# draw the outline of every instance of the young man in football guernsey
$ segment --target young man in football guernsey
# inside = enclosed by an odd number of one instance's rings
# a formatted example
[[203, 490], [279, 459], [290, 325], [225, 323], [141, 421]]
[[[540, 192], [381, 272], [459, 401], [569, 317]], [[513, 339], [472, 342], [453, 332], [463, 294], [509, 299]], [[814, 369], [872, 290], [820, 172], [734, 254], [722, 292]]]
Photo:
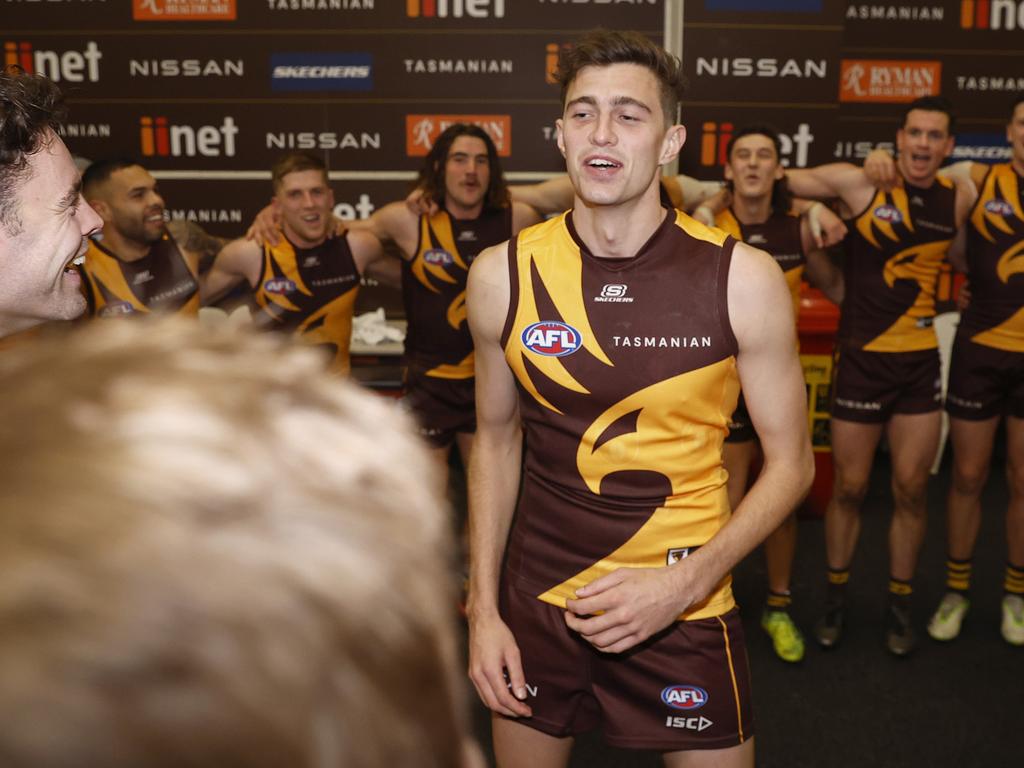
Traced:
[[81, 277], [73, 264], [85, 254], [88, 237], [101, 229], [102, 221], [81, 195], [81, 178], [71, 156], [57, 132], [65, 112], [62, 94], [56, 85], [43, 76], [0, 70], [0, 337], [10, 337], [51, 320], [70, 320], [84, 313], [86, 306], [81, 291]]
[[[1024, 97], [1013, 102], [1006, 135], [1012, 150], [1011, 162], [994, 166], [966, 161], [944, 168], [941, 173], [970, 180], [981, 191], [964, 231], [950, 252], [956, 266], [970, 277], [971, 299], [961, 317], [953, 349], [946, 401], [953, 452], [953, 477], [947, 501], [947, 592], [927, 626], [930, 635], [939, 641], [957, 638], [968, 609], [973, 553], [981, 518], [981, 495], [989, 475], [995, 436], [1000, 420], [1005, 418], [1009, 499], [1006, 520], [1008, 562], [1005, 569], [1001, 632], [1007, 643], [1024, 646]], [[887, 181], [892, 175], [892, 160], [888, 153], [870, 158], [882, 164], [878, 174]]]
[[253, 290], [258, 309], [254, 316], [254, 324], [261, 328], [293, 333], [305, 343], [326, 347], [330, 353], [332, 370], [343, 375], [348, 375], [353, 310], [361, 276], [374, 269], [385, 259], [379, 241], [368, 232], [351, 232], [335, 235], [330, 214], [334, 203], [324, 163], [313, 155], [297, 152], [285, 154], [271, 168], [274, 193], [272, 205], [279, 215], [284, 237], [275, 245], [265, 245], [243, 238], [230, 242], [217, 256], [212, 267], [201, 279], [203, 304], [211, 303], [244, 280]]
[[466, 281], [470, 266], [482, 249], [498, 244], [541, 218], [526, 204], [510, 202], [495, 143], [481, 127], [460, 122], [445, 129], [437, 138], [424, 161], [416, 186], [436, 208], [432, 214], [415, 214], [401, 201], [385, 205], [365, 221], [349, 222], [353, 229], [367, 229], [383, 242], [394, 242], [403, 257], [402, 289], [409, 331], [405, 341], [405, 403], [415, 417], [422, 435], [435, 450], [441, 466], [447, 469], [447, 460], [453, 444], [457, 445], [464, 464], [468, 464], [475, 430], [473, 343], [466, 320]]
[[[754, 124], [739, 128], [733, 135], [727, 147], [724, 171], [732, 204], [717, 215], [715, 225], [739, 240], [767, 251], [782, 268], [790, 292], [795, 316], [798, 311], [801, 280], [806, 278], [836, 304], [842, 302], [842, 274], [826, 254], [815, 246], [809, 219], [794, 212], [780, 157], [780, 141], [777, 131], [770, 126]], [[790, 514], [779, 528], [766, 539], [764, 547], [768, 578], [768, 594], [761, 625], [771, 638], [775, 652], [781, 659], [791, 662], [801, 661], [804, 654], [804, 639], [789, 615], [791, 570], [796, 547], [797, 529], [795, 514]], [[746, 491], [751, 464], [759, 452], [757, 438], [741, 393], [739, 404], [732, 417], [723, 452], [724, 465], [728, 473], [728, 493], [731, 508], [737, 508]]]
[[[477, 437], [470, 465], [471, 580], [468, 606], [470, 676], [492, 716], [494, 743], [499, 765], [542, 767], [566, 765], [574, 734], [602, 725], [606, 739], [617, 746], [662, 751], [669, 766], [753, 766], [753, 744], [749, 681], [741, 625], [730, 588], [730, 568], [778, 526], [807, 490], [813, 471], [803, 385], [788, 289], [772, 257], [660, 204], [659, 167], [677, 156], [686, 133], [675, 121], [682, 75], [677, 61], [641, 34], [597, 31], [581, 38], [559, 63], [564, 109], [557, 135], [576, 193], [573, 209], [481, 254], [470, 273], [467, 296], [477, 364]], [[730, 514], [720, 451], [741, 383], [750, 390], [748, 406], [764, 447], [765, 469], [734, 514]]]
[[846, 585], [860, 527], [860, 507], [867, 490], [874, 454], [884, 431], [888, 440], [892, 465], [893, 515], [889, 534], [890, 576], [885, 645], [892, 654], [905, 657], [917, 645], [910, 615], [912, 583], [926, 521], [926, 489], [929, 468], [937, 450], [940, 428], [941, 386], [937, 341], [933, 327], [935, 289], [939, 269], [957, 229], [962, 225], [973, 202], [972, 188], [937, 176], [938, 168], [953, 148], [953, 115], [946, 99], [927, 96], [909, 104], [896, 137], [902, 186], [889, 191], [878, 188], [862, 168], [844, 162], [786, 173], [794, 194], [821, 199], [838, 199], [841, 213], [850, 220], [844, 268], [845, 287], [834, 371], [831, 429], [835, 475], [833, 495], [826, 512], [825, 528], [829, 584], [825, 613], [815, 630], [819, 644], [829, 649], [839, 643], [844, 625]]
[[82, 270], [90, 314], [101, 318], [152, 312], [197, 316], [199, 305], [199, 274], [208, 266], [225, 241], [208, 234], [197, 224], [183, 220], [165, 221], [165, 205], [152, 175], [134, 159], [119, 158], [95, 161], [83, 173], [83, 194], [105, 222], [102, 236], [91, 239]]

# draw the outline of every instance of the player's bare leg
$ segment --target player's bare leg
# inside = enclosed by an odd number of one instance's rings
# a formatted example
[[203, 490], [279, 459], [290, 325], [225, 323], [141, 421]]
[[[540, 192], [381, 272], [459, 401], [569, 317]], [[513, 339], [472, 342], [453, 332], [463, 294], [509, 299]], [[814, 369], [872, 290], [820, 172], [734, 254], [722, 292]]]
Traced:
[[515, 720], [494, 714], [492, 718], [492, 736], [497, 768], [562, 768], [567, 764], [574, 741], [570, 736], [562, 738], [551, 736]]
[[721, 749], [680, 751], [664, 753], [663, 757], [666, 768], [754, 768], [754, 739], [752, 738], [737, 746]]

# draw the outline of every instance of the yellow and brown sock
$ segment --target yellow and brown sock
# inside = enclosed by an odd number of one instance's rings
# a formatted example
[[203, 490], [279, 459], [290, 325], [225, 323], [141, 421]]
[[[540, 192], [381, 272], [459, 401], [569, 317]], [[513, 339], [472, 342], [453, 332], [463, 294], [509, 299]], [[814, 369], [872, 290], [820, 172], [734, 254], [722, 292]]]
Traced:
[[770, 589], [766, 601], [766, 609], [769, 611], [780, 611], [787, 612], [792, 602], [791, 594], [789, 592], [781, 593]]
[[949, 591], [960, 593], [965, 596], [969, 589], [972, 572], [972, 564], [970, 559], [964, 560], [958, 560], [948, 556], [946, 563], [947, 574], [946, 581], [946, 586]]
[[828, 570], [828, 586], [827, 595], [830, 602], [845, 600], [846, 590], [850, 575], [849, 568], [841, 569], [834, 569], [830, 567]]
[[890, 577], [889, 586], [889, 592], [890, 598], [894, 598], [904, 600], [908, 600], [912, 594], [913, 590], [911, 582]]
[[1004, 589], [1006, 594], [1024, 597], [1024, 566], [1019, 566], [1008, 563], [1006, 568], [1004, 580]]

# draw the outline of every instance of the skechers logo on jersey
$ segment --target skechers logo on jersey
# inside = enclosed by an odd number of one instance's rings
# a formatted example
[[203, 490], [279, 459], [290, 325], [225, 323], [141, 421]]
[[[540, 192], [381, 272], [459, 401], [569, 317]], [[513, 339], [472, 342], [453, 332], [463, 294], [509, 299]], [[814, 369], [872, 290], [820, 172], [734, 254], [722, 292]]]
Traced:
[[524, 346], [529, 350], [541, 355], [561, 357], [574, 353], [580, 348], [582, 341], [581, 334], [574, 328], [558, 321], [542, 321], [528, 326], [522, 333], [521, 339]]
[[600, 295], [593, 298], [594, 302], [617, 303], [632, 303], [634, 299], [625, 295], [629, 287], [624, 284], [607, 284], [602, 287]]
[[902, 223], [903, 217], [899, 210], [895, 207], [890, 205], [882, 205], [874, 208], [873, 215], [881, 221], [891, 223]]
[[1007, 217], [1012, 216], [1013, 212], [1013, 209], [1011, 205], [1005, 201], [1001, 200], [990, 200], [985, 205], [985, 210], [996, 215]]
[[267, 293], [278, 294], [287, 294], [296, 291], [296, 285], [294, 281], [283, 278], [275, 278], [266, 281], [264, 284], [264, 289]]
[[684, 710], [695, 710], [704, 706], [708, 701], [708, 695], [705, 689], [691, 685], [673, 685], [664, 688], [661, 694], [662, 701], [672, 708]]
[[108, 304], [101, 309], [98, 313], [100, 317], [109, 317], [127, 315], [136, 313], [133, 306], [130, 302], [122, 301]]
[[447, 266], [454, 263], [454, 259], [452, 255], [444, 249], [434, 248], [425, 252], [423, 258], [425, 263], [434, 265]]

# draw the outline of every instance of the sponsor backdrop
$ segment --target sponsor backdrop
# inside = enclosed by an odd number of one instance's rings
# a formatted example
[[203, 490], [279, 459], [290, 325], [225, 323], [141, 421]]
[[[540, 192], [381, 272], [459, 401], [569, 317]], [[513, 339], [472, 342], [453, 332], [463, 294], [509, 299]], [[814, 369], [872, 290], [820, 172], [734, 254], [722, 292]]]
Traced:
[[269, 165], [284, 150], [299, 148], [323, 153], [331, 169], [340, 215], [362, 217], [404, 192], [437, 133], [456, 119], [478, 122], [494, 137], [512, 180], [535, 180], [563, 169], [553, 138], [559, 98], [551, 76], [559, 50], [590, 26], [639, 30], [681, 52], [690, 83], [682, 117], [690, 136], [680, 161], [681, 171], [706, 179], [720, 178], [725, 144], [736, 127], [748, 122], [770, 122], [782, 131], [784, 163], [798, 167], [836, 160], [860, 161], [874, 146], [891, 146], [900, 112], [916, 96], [939, 93], [952, 98], [962, 118], [956, 157], [996, 162], [1008, 158], [1003, 132], [1010, 100], [1024, 91], [1024, 0], [964, 0], [850, 3], [845, 0], [690, 0], [668, 8], [682, 25], [665, 32], [666, 0], [2, 0], [4, 61], [46, 74], [66, 87], [73, 105], [65, 139], [75, 153], [87, 158], [115, 155], [137, 156], [157, 174], [173, 215], [197, 218], [216, 234], [235, 235], [269, 196]]

